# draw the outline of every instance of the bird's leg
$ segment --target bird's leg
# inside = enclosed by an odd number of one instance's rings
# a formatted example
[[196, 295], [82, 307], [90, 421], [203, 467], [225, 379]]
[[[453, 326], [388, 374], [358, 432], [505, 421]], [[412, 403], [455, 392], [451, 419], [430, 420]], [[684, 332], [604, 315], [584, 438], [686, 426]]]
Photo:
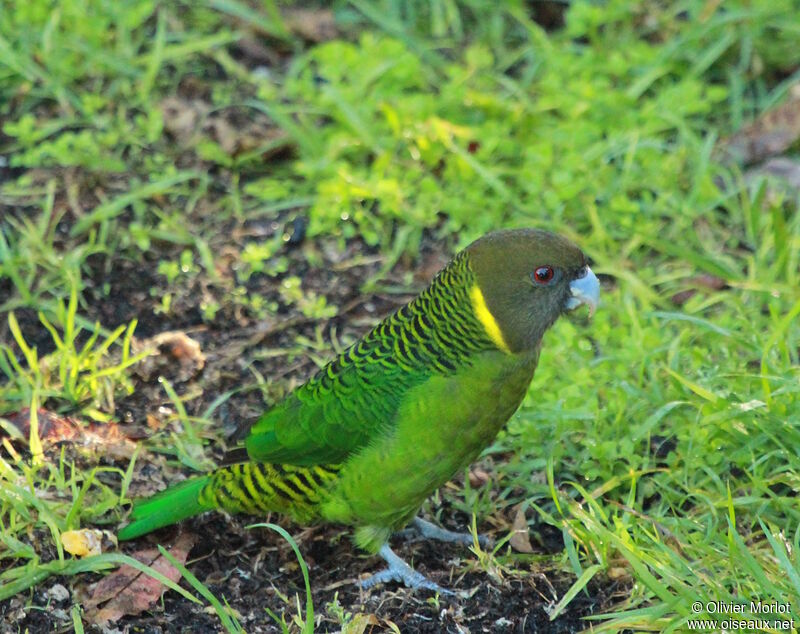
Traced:
[[[416, 534], [423, 538], [472, 546], [474, 542], [472, 534], [467, 532], [463, 533], [448, 530], [438, 526], [419, 517], [415, 517], [412, 523], [412, 527], [399, 532], [402, 536], [407, 538], [411, 535]], [[479, 545], [483, 548], [487, 548], [491, 546], [491, 540], [487, 537], [479, 534], [478, 539]]]
[[387, 562], [388, 567], [383, 570], [360, 582], [361, 589], [368, 589], [379, 583], [385, 583], [391, 581], [397, 581], [412, 589], [426, 589], [443, 594], [453, 594], [452, 592], [441, 587], [410, 567], [406, 562], [392, 551], [388, 544], [384, 544], [377, 553]]

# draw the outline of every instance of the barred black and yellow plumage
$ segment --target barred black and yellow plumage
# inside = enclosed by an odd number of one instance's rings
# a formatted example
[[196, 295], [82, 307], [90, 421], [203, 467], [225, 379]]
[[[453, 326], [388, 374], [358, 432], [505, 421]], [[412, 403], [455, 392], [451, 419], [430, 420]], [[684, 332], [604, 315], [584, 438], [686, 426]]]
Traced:
[[320, 519], [355, 525], [357, 543], [369, 551], [383, 551], [389, 534], [409, 521], [429, 494], [476, 457], [520, 404], [537, 365], [542, 334], [563, 311], [583, 301], [596, 302], [597, 283], [579, 249], [567, 240], [543, 231], [520, 230], [491, 233], [459, 253], [419, 296], [379, 324], [266, 413], [248, 431], [241, 448], [230, 456], [234, 462], [208, 475], [188, 481], [134, 506], [133, 522], [119, 532], [120, 539], [129, 539], [205, 510], [217, 508], [254, 514], [277, 510], [304, 522]]
[[342, 385], [338, 378], [352, 365], [363, 371], [371, 366], [406, 375], [420, 370], [436, 372], [443, 375], [453, 374], [460, 367], [471, 364], [475, 353], [491, 350], [496, 347], [473, 312], [468, 290], [474, 287], [475, 281], [466, 256], [461, 252], [433, 281], [419, 296], [380, 323], [360, 340], [344, 351], [315, 375], [301, 390], [307, 390], [317, 398], [321, 392]]
[[215, 471], [197, 497], [200, 504], [209, 508], [220, 508], [233, 512], [256, 514], [274, 511], [290, 514], [301, 520], [309, 520], [315, 516], [314, 508], [320, 501], [331, 481], [335, 478], [340, 466], [336, 465], [301, 467], [260, 463], [238, 463]]

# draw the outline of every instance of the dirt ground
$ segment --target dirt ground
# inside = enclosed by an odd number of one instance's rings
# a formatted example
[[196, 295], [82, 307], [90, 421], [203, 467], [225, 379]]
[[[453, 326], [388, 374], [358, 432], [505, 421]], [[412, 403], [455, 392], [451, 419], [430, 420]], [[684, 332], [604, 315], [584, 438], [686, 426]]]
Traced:
[[[395, 550], [428, 576], [467, 597], [432, 599], [428, 592], [413, 593], [397, 585], [361, 592], [353, 581], [379, 569], [382, 561], [357, 554], [349, 543], [344, 529], [337, 527], [308, 529], [286, 526], [297, 538], [309, 568], [315, 609], [322, 618], [315, 632], [341, 632], [341, 624], [325, 607], [336, 599], [345, 612], [370, 614], [376, 617], [364, 631], [373, 632], [391, 631], [392, 622], [402, 632], [581, 632], [590, 624], [581, 619], [606, 608], [617, 588], [592, 584], [552, 623], [544, 609], [562, 596], [571, 581], [552, 571], [536, 572], [500, 583], [481, 572], [461, 572], [471, 555], [460, 547], [422, 542], [401, 546]], [[244, 521], [232, 520], [219, 515], [210, 515], [189, 522], [180, 529], [200, 535], [213, 535], [213, 539], [201, 539], [191, 552], [190, 570], [218, 597], [225, 597], [247, 632], [281, 632], [279, 626], [265, 613], [265, 606], [279, 613], [286, 610], [288, 622], [296, 611], [277, 595], [305, 597], [303, 582], [296, 560], [288, 545], [268, 531], [244, 530]], [[217, 616], [168, 591], [159, 605], [143, 615], [124, 618], [107, 628], [87, 627], [87, 631], [159, 633], [164, 632], [222, 632]], [[88, 581], [84, 578], [56, 579], [35, 590], [31, 602], [19, 596], [0, 608], [2, 632], [72, 632], [68, 601], [55, 604], [47, 592], [56, 582], [67, 586]], [[162, 544], [177, 533], [177, 529], [158, 533]]]

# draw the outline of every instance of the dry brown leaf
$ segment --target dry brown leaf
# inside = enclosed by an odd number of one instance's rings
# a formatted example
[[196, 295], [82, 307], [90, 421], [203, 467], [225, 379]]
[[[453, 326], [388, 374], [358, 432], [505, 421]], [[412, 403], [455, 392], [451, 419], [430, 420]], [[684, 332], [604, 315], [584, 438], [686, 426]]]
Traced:
[[181, 331], [167, 331], [143, 340], [133, 340], [132, 349], [135, 353], [145, 350], [153, 350], [152, 354], [141, 361], [136, 367], [136, 373], [144, 379], [149, 380], [158, 375], [163, 374], [178, 382], [186, 382], [197, 374], [204, 368], [206, 360], [199, 343]]
[[151, 413], [146, 413], [146, 419], [147, 427], [152, 431], [159, 431], [164, 425], [164, 421], [157, 417]]
[[243, 64], [249, 67], [256, 66], [268, 67], [271, 66], [278, 66], [280, 62], [280, 54], [274, 49], [269, 47], [259, 38], [257, 34], [253, 33], [241, 38], [236, 42], [231, 45], [240, 55], [243, 59]]
[[[135, 450], [136, 446], [115, 422], [98, 423], [94, 421], [82, 424], [77, 418], [63, 416], [40, 407], [37, 411], [39, 436], [43, 446], [46, 449], [58, 443], [68, 442], [101, 455], [122, 459], [129, 459]], [[23, 438], [28, 439], [30, 431], [30, 410], [26, 408], [16, 413], [6, 415], [5, 418], [21, 432]], [[0, 431], [0, 439], [5, 434]]]
[[204, 139], [211, 139], [229, 156], [235, 156], [262, 149], [262, 158], [267, 158], [284, 151], [291, 145], [291, 138], [265, 114], [248, 109], [238, 108], [230, 108], [215, 110], [210, 103], [201, 99], [193, 98], [184, 98], [172, 96], [160, 102], [165, 129], [182, 147], [191, 147]]
[[331, 40], [337, 37], [338, 32], [333, 11], [326, 9], [313, 9], [293, 8], [284, 10], [283, 15], [287, 28], [293, 33], [310, 42], [319, 43]]
[[[80, 423], [69, 417], [64, 417], [43, 408], [38, 408], [37, 412], [39, 437], [43, 444], [51, 444], [63, 441], [71, 441], [78, 437], [82, 430]], [[19, 430], [25, 439], [29, 438], [30, 428], [30, 408], [25, 408], [18, 412], [6, 415], [6, 419]]]
[[182, 146], [188, 144], [200, 128], [201, 123], [209, 112], [210, 105], [199, 99], [184, 99], [172, 95], [161, 102], [161, 108], [165, 131], [172, 135]]
[[800, 83], [790, 89], [786, 101], [779, 106], [763, 114], [754, 121], [744, 126], [740, 131], [728, 138], [721, 141], [719, 146], [725, 160], [749, 165], [783, 153], [800, 138]]
[[[166, 589], [158, 580], [130, 566], [124, 565], [97, 583], [89, 598], [84, 603], [86, 610], [84, 617], [87, 621], [99, 625], [115, 622], [125, 615], [136, 615], [154, 605]], [[179, 571], [175, 568], [156, 549], [145, 549], [132, 554], [134, 558], [159, 572], [172, 581], [177, 582], [181, 576]], [[180, 564], [184, 564], [195, 541], [195, 535], [183, 533], [168, 551]]]
[[696, 294], [701, 289], [716, 291], [722, 290], [728, 288], [727, 282], [722, 278], [709, 274], [700, 274], [687, 280], [688, 288], [672, 295], [671, 300], [675, 305], [683, 305]]
[[530, 542], [528, 526], [523, 507], [521, 504], [515, 507], [515, 515], [512, 527], [513, 533], [509, 541], [512, 548], [518, 552], [525, 553], [533, 553], [534, 550]]
[[482, 487], [487, 484], [491, 480], [491, 476], [484, 470], [478, 467], [470, 470], [468, 474], [469, 484], [474, 488]]
[[234, 157], [262, 148], [262, 158], [272, 156], [286, 149], [291, 142], [287, 134], [272, 124], [271, 120], [259, 114], [249, 114], [245, 116], [240, 112], [229, 109], [210, 116], [202, 128], [203, 134], [215, 141], [226, 154]]
[[627, 581], [631, 579], [630, 569], [626, 567], [620, 566], [613, 566], [608, 569], [606, 574], [609, 579], [616, 581]]

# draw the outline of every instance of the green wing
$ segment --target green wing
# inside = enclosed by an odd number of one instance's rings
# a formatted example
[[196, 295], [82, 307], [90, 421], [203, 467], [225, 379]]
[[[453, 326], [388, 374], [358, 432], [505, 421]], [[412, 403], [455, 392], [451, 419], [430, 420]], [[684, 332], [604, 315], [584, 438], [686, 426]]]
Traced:
[[243, 442], [250, 460], [303, 466], [339, 463], [395, 425], [396, 414], [411, 390], [433, 376], [449, 376], [472, 363], [475, 353], [496, 348], [473, 313], [469, 292], [474, 279], [466, 259], [462, 254], [454, 259], [417, 298], [380, 323], [369, 333], [323, 368], [311, 379], [262, 416], [252, 427]]
[[422, 383], [429, 374], [425, 369], [401, 370], [384, 348], [377, 346], [368, 354], [363, 354], [365, 346], [363, 342], [341, 355], [321, 370], [310, 380], [268, 411], [254, 424], [244, 442], [250, 459], [263, 462], [302, 465], [339, 463], [367, 443], [377, 434], [391, 426], [395, 415], [410, 387]]

